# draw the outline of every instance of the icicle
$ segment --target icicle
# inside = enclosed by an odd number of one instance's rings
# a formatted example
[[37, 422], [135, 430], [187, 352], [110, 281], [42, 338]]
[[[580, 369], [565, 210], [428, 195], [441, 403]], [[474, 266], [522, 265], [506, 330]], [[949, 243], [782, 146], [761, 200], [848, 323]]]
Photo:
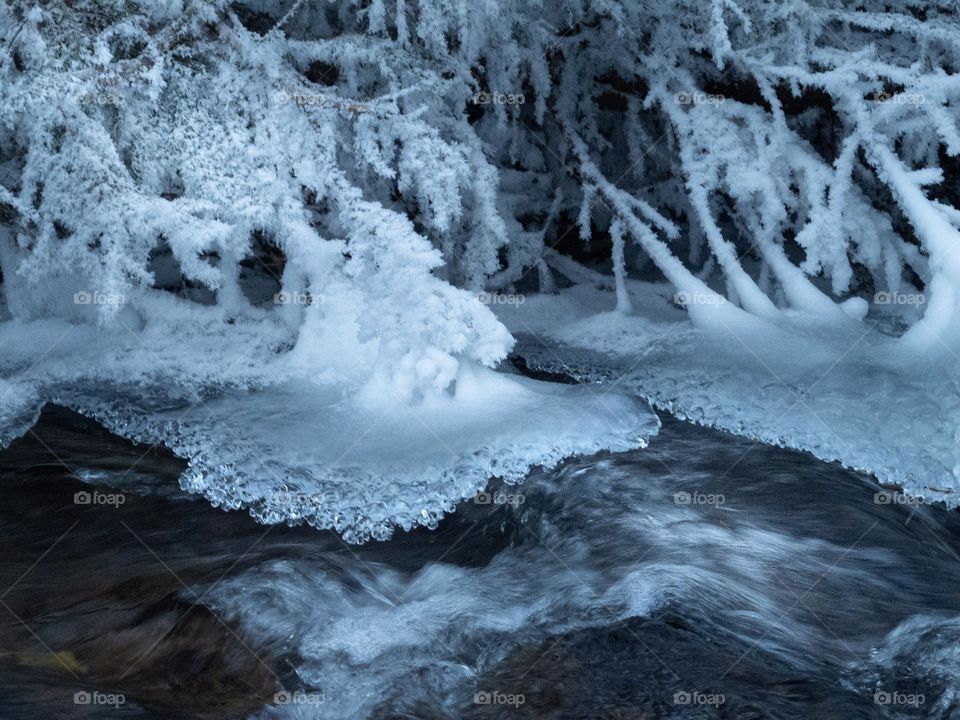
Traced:
[[595, 193], [595, 188], [591, 185], [586, 185], [583, 189], [583, 196], [578, 217], [578, 222], [580, 237], [584, 241], [589, 242], [591, 235], [591, 210], [594, 203]]
[[386, 28], [385, 16], [386, 12], [382, 0], [372, 0], [367, 10], [368, 27], [371, 33], [382, 33]]
[[405, 0], [397, 0], [397, 12], [396, 16], [397, 36], [397, 40], [400, 45], [405, 45], [408, 43], [409, 37], [407, 26]]
[[626, 286], [626, 272], [624, 258], [624, 227], [618, 218], [611, 223], [610, 231], [613, 247], [612, 254], [613, 270], [615, 278], [617, 302], [616, 311], [622, 314], [632, 314], [632, 304]]
[[550, 294], [556, 293], [556, 284], [552, 273], [545, 260], [541, 258], [537, 263], [539, 286], [541, 293]]

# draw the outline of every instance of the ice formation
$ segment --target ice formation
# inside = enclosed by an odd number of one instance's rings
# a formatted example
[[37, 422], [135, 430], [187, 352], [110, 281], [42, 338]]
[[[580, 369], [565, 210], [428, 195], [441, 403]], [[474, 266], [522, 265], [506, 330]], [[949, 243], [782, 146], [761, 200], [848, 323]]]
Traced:
[[[535, 395], [565, 420], [589, 390], [552, 390], [482, 373], [505, 359], [515, 340], [487, 306], [588, 281], [611, 288], [616, 300], [570, 347], [596, 346], [623, 360], [644, 347], [661, 311], [631, 296], [638, 277], [668, 284], [691, 321], [667, 338], [657, 367], [640, 364], [627, 386], [684, 415], [847, 462], [919, 491], [943, 496], [954, 488], [955, 385], [949, 373], [960, 351], [960, 199], [956, 193], [960, 44], [954, 0], [845, 3], [838, 0], [734, 0], [505, 2], [237, 0], [80, 0], [69, 5], [0, 0], [0, 418], [4, 439], [23, 432], [45, 399], [75, 403], [119, 430], [176, 445], [196, 463], [187, 484], [224, 504], [248, 503], [264, 518], [314, 517], [307, 509], [275, 506], [243, 473], [259, 467], [240, 447], [255, 437], [234, 418], [276, 414], [281, 400], [318, 415], [315, 434], [293, 425], [262, 446], [297, 454], [293, 438], [338, 447], [325, 433], [352, 424], [385, 396], [411, 413], [449, 417], [455, 457], [506, 451], [500, 424], [473, 408], [482, 431], [464, 444], [467, 377], [484, 377], [491, 405], [526, 421], [510, 471], [562, 455], [635, 442], [650, 418], [638, 404], [611, 396], [586, 415], [583, 435], [572, 441], [549, 422], [529, 428]], [[187, 417], [176, 431], [165, 429], [177, 408], [207, 402], [226, 436]], [[371, 525], [408, 524], [415, 502], [403, 511], [370, 510]], [[576, 291], [520, 307], [555, 318]], [[748, 398], [762, 374], [740, 371], [754, 356], [780, 379]], [[449, 497], [431, 492], [427, 515], [480, 481], [468, 472]], [[340, 511], [359, 519], [356, 496], [315, 516], [336, 527]], [[896, 305], [887, 338], [870, 334], [881, 305]], [[450, 477], [462, 460], [441, 467], [426, 450], [431, 478]], [[810, 384], [815, 390], [780, 418], [777, 409]], [[430, 437], [404, 426], [405, 450]], [[416, 476], [404, 455], [393, 469], [404, 479]], [[561, 323], [540, 333], [558, 339], [571, 328]], [[924, 429], [894, 412], [909, 407]], [[320, 451], [307, 464], [337, 459]]]
[[[224, 375], [220, 358], [202, 365], [202, 356], [167, 344], [165, 335], [111, 334], [101, 329], [48, 321], [29, 327], [35, 337], [20, 327], [0, 327], [0, 341], [21, 351], [4, 354], [3, 374], [20, 377], [3, 398], [7, 413], [0, 428], [3, 444], [28, 430], [44, 401], [56, 402], [92, 416], [119, 435], [152, 445], [163, 443], [190, 462], [180, 485], [225, 508], [245, 508], [261, 522], [307, 522], [319, 528], [334, 528], [351, 542], [387, 538], [396, 527], [432, 526], [460, 500], [473, 496], [493, 477], [516, 483], [533, 466], [551, 467], [567, 456], [642, 448], [659, 423], [644, 401], [584, 388], [540, 382], [464, 363], [456, 367], [449, 392], [429, 394], [412, 403], [403, 383], [372, 380], [358, 388], [306, 378], [295, 354], [258, 367], [237, 338], [236, 371]], [[52, 332], [63, 334], [61, 342], [27, 365]]]
[[102, 387], [86, 395], [73, 390], [58, 400], [95, 417], [120, 434], [151, 443], [163, 443], [191, 462], [180, 484], [224, 508], [247, 508], [260, 522], [308, 523], [320, 529], [334, 528], [349, 542], [388, 538], [396, 528], [432, 527], [461, 500], [475, 496], [493, 476], [514, 484], [534, 466], [552, 467], [565, 457], [643, 447], [659, 425], [645, 403], [613, 393], [594, 393], [581, 388], [539, 382], [477, 368], [461, 368], [456, 377], [456, 395], [438, 397], [413, 405], [399, 397], [360, 403], [337, 390], [298, 380], [256, 391], [234, 391], [210, 396], [197, 405], [175, 404], [168, 397], [145, 408], [137, 395], [110, 395], [102, 401]]
[[572, 286], [556, 296], [529, 298], [523, 305], [500, 308], [500, 315], [520, 340], [517, 352], [535, 369], [564, 373], [585, 382], [636, 394], [674, 415], [768, 443], [808, 451], [821, 458], [875, 474], [881, 482], [897, 486], [914, 499], [960, 505], [960, 451], [956, 435], [960, 422], [960, 376], [935, 360], [918, 356], [910, 371], [904, 368], [899, 339], [882, 332], [894, 320], [888, 316], [870, 316], [863, 322], [847, 319], [827, 329], [800, 315], [782, 319], [776, 326], [756, 320], [745, 323], [723, 322], [711, 332], [694, 326], [676, 303], [678, 299], [669, 286], [630, 281], [629, 298], [642, 314], [626, 316], [614, 310], [620, 302], [615, 292], [588, 283]]

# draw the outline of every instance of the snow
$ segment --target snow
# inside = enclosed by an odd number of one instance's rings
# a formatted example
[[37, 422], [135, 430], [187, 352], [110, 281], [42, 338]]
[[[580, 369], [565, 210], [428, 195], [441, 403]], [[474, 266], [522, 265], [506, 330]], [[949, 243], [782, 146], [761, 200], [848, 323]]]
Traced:
[[530, 296], [522, 306], [499, 307], [496, 312], [518, 338], [517, 352], [534, 368], [569, 374], [583, 381], [632, 393], [679, 417], [780, 446], [806, 450], [820, 458], [875, 474], [879, 481], [902, 487], [906, 494], [960, 506], [960, 393], [960, 379], [937, 362], [916, 358], [905, 366], [897, 339], [882, 332], [889, 319], [878, 315], [827, 330], [800, 314], [774, 325], [756, 319], [747, 323], [721, 323], [711, 330], [698, 329], [674, 304], [670, 286], [629, 281], [631, 302], [640, 314], [630, 317], [614, 311], [619, 302], [615, 293], [586, 284], [575, 285], [554, 296]]
[[[21, 378], [0, 385], [0, 438], [5, 444], [28, 430], [44, 401], [56, 402], [93, 417], [120, 436], [152, 445], [162, 443], [189, 462], [180, 486], [226, 509], [246, 508], [261, 523], [308, 523], [321, 529], [333, 528], [350, 542], [388, 538], [396, 528], [431, 527], [459, 501], [477, 494], [492, 477], [518, 483], [535, 466], [552, 467], [566, 457], [643, 447], [660, 424], [645, 402], [588, 388], [545, 383], [490, 370], [472, 362], [453, 363], [442, 353], [429, 354], [408, 368], [408, 380], [374, 378], [356, 390], [306, 370], [295, 353], [272, 361], [260, 337], [245, 334], [239, 326], [234, 337], [207, 336], [207, 344], [174, 345], [169, 335], [127, 332], [121, 335], [101, 329], [48, 321], [42, 333], [35, 322], [23, 328], [0, 326], [0, 342], [19, 349], [19, 363], [0, 366], [0, 371]], [[437, 391], [414, 395], [413, 387], [426, 378]], [[218, 352], [228, 341], [233, 349], [226, 364]], [[2, 356], [7, 363], [15, 359], [10, 351]]]
[[[626, 374], [616, 385], [691, 418], [866, 468], [917, 493], [950, 499], [957, 485], [955, 360], [960, 349], [960, 215], [953, 190], [960, 51], [951, 1], [869, 3], [862, 9], [827, 10], [803, 0], [680, 0], [671, 3], [491, 2], [306, 3], [155, 0], [33, 9], [0, 0], [5, 56], [0, 59], [0, 441], [22, 433], [42, 401], [54, 399], [84, 408], [121, 432], [171, 444], [194, 463], [188, 486], [227, 506], [247, 506], [264, 517], [340, 525], [359, 538], [428, 518], [481, 482], [499, 451], [510, 475], [565, 455], [623, 446], [647, 417], [640, 404], [604, 396], [575, 438], [560, 426], [595, 388], [557, 390], [491, 375], [515, 344], [493, 309], [524, 342], [524, 354], [546, 368], [571, 364], [585, 380]], [[338, 492], [322, 513], [269, 500], [278, 483], [263, 476], [254, 448], [306, 477], [304, 490]], [[526, 303], [483, 303], [481, 297], [521, 297], [584, 280], [616, 292], [615, 300], [579, 287]], [[175, 411], [200, 401], [213, 415], [206, 428], [189, 415], [174, 427]], [[360, 481], [349, 493], [343, 476], [324, 473], [341, 452]], [[925, 298], [906, 312], [876, 300], [899, 292]], [[252, 293], [244, 279], [266, 254], [274, 258]], [[367, 423], [385, 413], [391, 431], [363, 436]], [[654, 292], [631, 277], [668, 280]], [[287, 405], [305, 418], [303, 428], [281, 412]], [[339, 431], [364, 437], [353, 452]], [[556, 416], [532, 420], [537, 401]], [[419, 508], [409, 483], [426, 487]], [[386, 509], [362, 509], [382, 495]]]
[[552, 467], [565, 457], [642, 447], [659, 424], [645, 404], [622, 396], [504, 376], [485, 369], [463, 367], [456, 377], [456, 396], [437, 398], [413, 406], [403, 398], [382, 398], [376, 403], [344, 399], [338, 391], [320, 388], [305, 381], [293, 381], [264, 391], [225, 394], [204, 401], [194, 411], [187, 406], [160, 409], [145, 415], [123, 411], [129, 401], [101, 403], [89, 396], [66, 400], [69, 405], [102, 419], [109, 429], [150, 442], [163, 442], [191, 462], [180, 484], [225, 509], [246, 507], [261, 523], [306, 522], [318, 528], [334, 528], [349, 542], [388, 538], [395, 528], [431, 527], [459, 501], [481, 491], [492, 476], [518, 483], [533, 466]]

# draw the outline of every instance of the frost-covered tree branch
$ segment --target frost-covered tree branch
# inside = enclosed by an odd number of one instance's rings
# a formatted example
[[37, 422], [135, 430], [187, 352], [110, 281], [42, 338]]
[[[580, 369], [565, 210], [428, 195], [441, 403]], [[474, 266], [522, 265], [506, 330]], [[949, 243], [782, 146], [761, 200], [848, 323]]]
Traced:
[[[687, 305], [694, 321], [709, 324], [717, 307], [775, 321], [787, 309], [828, 324], [862, 319], [874, 294], [913, 286], [931, 299], [904, 341], [933, 351], [960, 343], [960, 268], [957, 189], [960, 20], [953, 2], [860, 3], [688, 0], [655, 4], [629, 1], [469, 4], [431, 0], [343, 2], [140, 0], [43, 5], [7, 0], [0, 5], [0, 262], [7, 313], [20, 321], [48, 317], [140, 327], [166, 323], [156, 308], [174, 302], [182, 319], [202, 312], [210, 332], [228, 337], [245, 323], [273, 323], [287, 332], [286, 352], [363, 377], [386, 376], [413, 397], [449, 386], [456, 362], [496, 363], [510, 349], [510, 336], [472, 293], [487, 289], [553, 290], [564, 265], [583, 266], [577, 248], [603, 248], [608, 261], [590, 269], [614, 276], [619, 311], [633, 312], [624, 283], [643, 259], [678, 290], [710, 296], [709, 311]], [[92, 291], [125, 298], [125, 303], [75, 304], [76, 293]], [[276, 303], [276, 296], [323, 298], [324, 302]]]

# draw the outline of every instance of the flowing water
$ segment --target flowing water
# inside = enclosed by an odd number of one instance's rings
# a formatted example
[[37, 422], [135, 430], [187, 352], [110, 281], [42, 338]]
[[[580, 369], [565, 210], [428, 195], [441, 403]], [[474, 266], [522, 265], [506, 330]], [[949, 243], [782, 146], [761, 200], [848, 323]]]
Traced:
[[798, 454], [667, 419], [644, 451], [579, 459], [462, 504], [433, 532], [423, 529], [359, 547], [313, 529], [258, 525], [243, 513], [222, 511], [180, 493], [176, 480], [183, 464], [161, 451], [130, 445], [66, 410], [48, 409], [32, 434], [0, 454], [4, 540], [0, 562], [0, 718], [64, 717], [225, 718], [960, 718], [960, 516], [939, 507], [909, 505], [864, 477]]

